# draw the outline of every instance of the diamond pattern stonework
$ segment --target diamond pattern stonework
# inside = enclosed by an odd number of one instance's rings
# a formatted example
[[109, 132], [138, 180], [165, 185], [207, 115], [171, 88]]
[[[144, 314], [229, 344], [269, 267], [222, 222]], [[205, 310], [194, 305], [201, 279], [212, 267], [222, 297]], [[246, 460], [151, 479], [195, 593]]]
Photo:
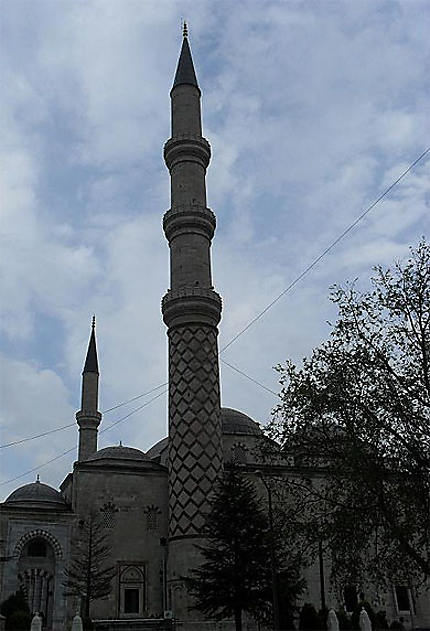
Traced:
[[170, 537], [199, 534], [209, 509], [208, 501], [222, 467], [222, 455], [217, 332], [216, 328], [202, 325], [189, 325], [169, 330], [169, 471]]

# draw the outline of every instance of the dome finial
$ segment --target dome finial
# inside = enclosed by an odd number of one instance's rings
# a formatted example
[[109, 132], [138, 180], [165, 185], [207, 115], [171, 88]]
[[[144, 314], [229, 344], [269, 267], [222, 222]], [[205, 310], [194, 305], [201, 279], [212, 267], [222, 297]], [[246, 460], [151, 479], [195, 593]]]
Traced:
[[36, 477], [36, 482], [40, 483], [40, 476], [38, 473]]
[[92, 329], [95, 330], [96, 320], [96, 318], [95, 313], [92, 318]]
[[119, 441], [119, 446], [122, 447], [123, 445], [122, 444], [122, 440]]
[[186, 38], [188, 37], [188, 28], [187, 23], [184, 19], [183, 24], [183, 37]]

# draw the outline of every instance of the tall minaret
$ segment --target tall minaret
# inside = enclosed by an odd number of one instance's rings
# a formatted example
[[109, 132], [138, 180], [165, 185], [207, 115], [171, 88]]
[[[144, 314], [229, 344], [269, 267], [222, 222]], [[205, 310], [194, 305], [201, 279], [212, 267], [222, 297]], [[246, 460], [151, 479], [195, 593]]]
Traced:
[[[188, 574], [189, 570], [200, 561], [196, 548], [208, 506], [208, 500], [222, 468], [222, 455], [217, 328], [221, 315], [221, 299], [212, 287], [210, 249], [216, 223], [214, 214], [206, 205], [206, 190], [205, 177], [211, 154], [209, 143], [202, 136], [200, 93], [192, 60], [187, 31], [184, 25], [184, 38], [171, 94], [172, 136], [164, 146], [164, 156], [171, 178], [171, 207], [164, 216], [163, 228], [170, 247], [170, 273], [171, 287], [162, 300], [163, 319], [168, 328], [169, 348], [169, 552], [168, 575], [171, 591], [175, 592], [175, 583]], [[171, 606], [176, 617], [187, 617], [187, 598], [182, 598], [182, 608], [174, 598]]]
[[99, 374], [96, 343], [95, 332], [95, 317], [93, 317], [92, 324], [92, 328], [85, 363], [82, 375], [82, 387], [81, 410], [76, 413], [76, 418], [79, 428], [79, 437], [78, 460], [81, 461], [86, 459], [97, 451], [97, 441], [98, 427], [102, 418], [101, 414], [98, 410], [98, 390]]

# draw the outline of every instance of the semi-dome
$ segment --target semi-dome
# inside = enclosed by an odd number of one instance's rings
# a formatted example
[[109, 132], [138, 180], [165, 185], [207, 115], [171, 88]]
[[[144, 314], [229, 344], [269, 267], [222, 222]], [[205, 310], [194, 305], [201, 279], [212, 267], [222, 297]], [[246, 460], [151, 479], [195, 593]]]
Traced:
[[230, 408], [224, 407], [221, 408], [222, 428], [222, 434], [261, 435], [261, 430], [258, 423], [245, 414], [237, 410]]
[[136, 448], [124, 446], [121, 444], [116, 446], [110, 446], [102, 449], [98, 451], [86, 460], [86, 462], [106, 459], [113, 460], [111, 459], [122, 460], [146, 460], [148, 459], [144, 452]]
[[24, 506], [25, 505], [32, 505], [36, 504], [40, 505], [56, 507], [60, 506], [64, 507], [66, 503], [64, 497], [54, 488], [37, 480], [37, 481], [20, 487], [11, 493], [5, 501], [6, 503], [11, 504]]

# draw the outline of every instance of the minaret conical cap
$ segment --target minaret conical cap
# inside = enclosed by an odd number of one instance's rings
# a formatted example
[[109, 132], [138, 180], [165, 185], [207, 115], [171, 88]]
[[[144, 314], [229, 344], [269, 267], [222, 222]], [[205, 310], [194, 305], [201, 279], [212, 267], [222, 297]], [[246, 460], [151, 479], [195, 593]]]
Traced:
[[178, 85], [187, 84], [192, 85], [199, 88], [195, 72], [187, 35], [184, 35], [181, 51], [175, 76], [172, 89]]
[[95, 333], [95, 317], [93, 317], [92, 325], [92, 329], [87, 352], [83, 373], [87, 373], [90, 372], [94, 373], [99, 374], [97, 353]]

